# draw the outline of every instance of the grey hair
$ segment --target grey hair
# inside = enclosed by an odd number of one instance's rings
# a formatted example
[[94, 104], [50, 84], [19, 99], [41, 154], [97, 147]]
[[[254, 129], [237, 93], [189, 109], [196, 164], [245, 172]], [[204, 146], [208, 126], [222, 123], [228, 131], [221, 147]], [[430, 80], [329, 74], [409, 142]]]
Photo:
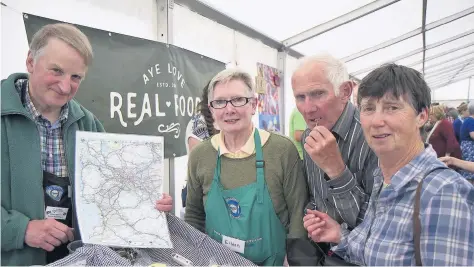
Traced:
[[470, 116], [474, 115], [474, 101], [471, 101], [470, 103], [469, 101], [468, 108], [469, 115], [472, 115]]
[[452, 108], [448, 110], [447, 115], [452, 118], [455, 119], [457, 119], [459, 117], [459, 113], [458, 112], [455, 108]]
[[230, 69], [226, 69], [220, 72], [212, 78], [209, 84], [208, 91], [208, 100], [209, 104], [213, 99], [214, 90], [217, 84], [221, 83], [225, 83], [229, 82], [233, 80], [239, 80], [243, 82], [248, 87], [249, 93], [252, 97], [255, 96], [255, 89], [252, 78], [248, 73], [238, 68], [232, 68]]
[[319, 54], [311, 56], [303, 57], [300, 61], [299, 66], [298, 64], [297, 70], [304, 68], [308, 66], [316, 63], [320, 63], [324, 65], [324, 70], [326, 77], [332, 84], [334, 89], [335, 95], [339, 95], [339, 91], [340, 87], [344, 82], [349, 81], [349, 75], [346, 67], [344, 63], [338, 59], [327, 53], [322, 53], [324, 54]]
[[35, 61], [41, 54], [51, 38], [56, 38], [66, 43], [76, 50], [80, 54], [83, 59], [86, 66], [88, 66], [92, 63], [93, 55], [92, 47], [86, 35], [82, 32], [76, 27], [70, 24], [64, 23], [57, 23], [55, 24], [49, 24], [42, 27], [39, 31], [35, 33], [30, 44], [29, 48]]

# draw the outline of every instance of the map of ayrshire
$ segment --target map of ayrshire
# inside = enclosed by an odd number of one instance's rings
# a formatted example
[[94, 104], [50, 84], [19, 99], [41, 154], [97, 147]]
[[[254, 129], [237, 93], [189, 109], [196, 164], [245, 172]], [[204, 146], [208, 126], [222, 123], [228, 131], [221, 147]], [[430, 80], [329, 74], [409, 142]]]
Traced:
[[172, 246], [165, 214], [154, 209], [155, 201], [161, 197], [164, 170], [163, 159], [163, 152], [164, 146], [162, 137], [121, 134], [77, 132], [76, 137], [76, 152], [75, 191], [76, 206], [82, 240], [86, 244], [96, 244], [115, 247], [158, 248], [171, 248]]

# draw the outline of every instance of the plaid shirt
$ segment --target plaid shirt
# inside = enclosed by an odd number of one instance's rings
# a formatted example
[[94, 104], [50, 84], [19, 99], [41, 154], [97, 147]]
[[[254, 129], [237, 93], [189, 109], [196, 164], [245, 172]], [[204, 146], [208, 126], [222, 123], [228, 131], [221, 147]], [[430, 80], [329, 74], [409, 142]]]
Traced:
[[[374, 171], [374, 185], [366, 214], [362, 223], [351, 232], [343, 229], [341, 243], [332, 249], [347, 260], [356, 264], [372, 266], [400, 266], [415, 265], [415, 258], [412, 215], [413, 216], [415, 192], [419, 181], [424, 178], [422, 189], [420, 209], [421, 231], [420, 253], [423, 265], [427, 266], [440, 265], [445, 266], [474, 265], [474, 187], [455, 171], [446, 168], [444, 164], [437, 160], [435, 151], [429, 145], [424, 151], [396, 173], [392, 178], [389, 186], [383, 188], [383, 179], [380, 168]], [[437, 167], [443, 169], [434, 171]]]
[[24, 79], [19, 79], [15, 84], [16, 87], [21, 96], [22, 104], [31, 116], [37, 126], [40, 136], [42, 170], [60, 177], [68, 177], [68, 171], [63, 142], [62, 129], [63, 124], [67, 121], [68, 113], [68, 105], [65, 105], [62, 109], [58, 120], [51, 125], [51, 122], [42, 116], [34, 106], [29, 95], [28, 80]]

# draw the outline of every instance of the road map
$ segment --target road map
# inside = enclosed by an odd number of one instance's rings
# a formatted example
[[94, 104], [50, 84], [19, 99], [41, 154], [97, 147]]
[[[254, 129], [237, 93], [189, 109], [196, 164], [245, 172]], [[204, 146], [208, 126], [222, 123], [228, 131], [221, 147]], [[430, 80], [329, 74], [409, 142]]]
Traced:
[[163, 137], [125, 134], [95, 133], [78, 131], [76, 136], [75, 199], [78, 220], [83, 243], [90, 244], [96, 244], [115, 247], [158, 248], [168, 248], [172, 247], [165, 213], [155, 210], [155, 201], [161, 197], [164, 172], [163, 155]]

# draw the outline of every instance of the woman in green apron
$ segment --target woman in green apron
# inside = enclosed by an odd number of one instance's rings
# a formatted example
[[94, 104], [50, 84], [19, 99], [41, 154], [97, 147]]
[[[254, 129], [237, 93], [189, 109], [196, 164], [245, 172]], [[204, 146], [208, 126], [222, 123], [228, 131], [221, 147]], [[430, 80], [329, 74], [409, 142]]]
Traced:
[[[185, 221], [237, 253], [259, 265], [282, 265], [286, 254], [286, 237], [307, 237], [302, 221], [304, 206], [307, 202], [307, 188], [297, 150], [293, 143], [286, 137], [255, 128], [252, 123], [252, 116], [256, 111], [256, 100], [251, 75], [233, 68], [221, 72], [214, 77], [209, 86], [209, 107], [221, 132], [195, 147], [189, 156], [188, 169], [188, 188]], [[163, 205], [166, 200], [160, 200], [157, 204], [158, 210], [163, 210]]]

